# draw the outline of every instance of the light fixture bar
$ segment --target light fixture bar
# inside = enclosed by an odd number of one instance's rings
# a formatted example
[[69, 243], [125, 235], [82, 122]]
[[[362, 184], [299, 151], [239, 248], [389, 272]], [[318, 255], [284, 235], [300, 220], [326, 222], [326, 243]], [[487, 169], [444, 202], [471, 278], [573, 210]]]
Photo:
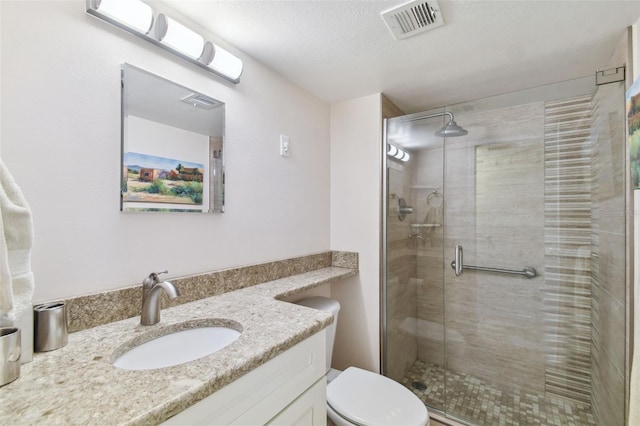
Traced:
[[403, 162], [408, 162], [410, 158], [410, 154], [402, 149], [388, 143], [387, 146], [387, 156], [394, 158]]
[[243, 68], [242, 60], [221, 47], [206, 40], [201, 35], [163, 13], [157, 13], [147, 4], [139, 0], [86, 0], [86, 12], [164, 49], [206, 70], [235, 84], [239, 83]]

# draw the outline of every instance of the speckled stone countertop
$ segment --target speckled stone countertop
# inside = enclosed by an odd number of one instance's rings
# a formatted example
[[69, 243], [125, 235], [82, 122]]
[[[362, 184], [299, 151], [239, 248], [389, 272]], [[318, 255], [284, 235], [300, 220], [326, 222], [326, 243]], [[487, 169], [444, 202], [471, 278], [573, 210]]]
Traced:
[[[160, 423], [202, 399], [329, 325], [333, 321], [330, 314], [278, 300], [320, 285], [355, 275], [357, 270], [339, 267], [327, 267], [162, 310], [160, 324], [144, 327], [139, 324], [139, 316], [70, 334], [68, 344], [63, 348], [47, 353], [35, 354], [33, 362], [22, 366], [20, 378], [0, 389], [0, 425], [44, 424], [85, 425], [113, 425], [117, 424], [144, 425]], [[156, 370], [129, 371], [116, 368], [111, 364], [114, 354], [121, 353], [135, 341], [140, 343], [181, 327], [184, 322], [194, 325], [228, 324], [235, 328], [240, 324], [242, 333], [238, 340], [218, 352], [188, 363]]]

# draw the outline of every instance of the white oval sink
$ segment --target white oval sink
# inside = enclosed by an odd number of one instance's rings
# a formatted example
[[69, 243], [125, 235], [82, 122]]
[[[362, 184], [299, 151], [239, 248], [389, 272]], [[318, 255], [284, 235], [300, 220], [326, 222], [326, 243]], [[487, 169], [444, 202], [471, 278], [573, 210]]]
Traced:
[[119, 368], [129, 370], [149, 370], [177, 365], [198, 359], [223, 349], [238, 339], [241, 333], [234, 329], [222, 326], [208, 326], [187, 329], [173, 332], [138, 345], [119, 356], [113, 361], [113, 365]]

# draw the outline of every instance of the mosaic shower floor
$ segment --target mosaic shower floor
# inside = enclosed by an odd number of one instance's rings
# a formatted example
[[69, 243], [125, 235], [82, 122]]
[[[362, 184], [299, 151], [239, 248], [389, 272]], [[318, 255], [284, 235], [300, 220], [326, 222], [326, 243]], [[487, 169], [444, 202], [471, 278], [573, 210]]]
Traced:
[[[459, 419], [478, 425], [511, 425], [526, 426], [530, 425], [577, 426], [596, 426], [590, 407], [584, 404], [524, 392], [519, 390], [505, 391], [494, 387], [482, 380], [468, 375], [448, 372], [447, 377], [448, 390], [446, 412]], [[427, 405], [441, 410], [445, 407], [444, 369], [437, 365], [417, 361], [402, 380], [402, 384], [411, 390]], [[426, 385], [426, 390], [419, 390], [412, 387], [412, 383], [417, 381]]]

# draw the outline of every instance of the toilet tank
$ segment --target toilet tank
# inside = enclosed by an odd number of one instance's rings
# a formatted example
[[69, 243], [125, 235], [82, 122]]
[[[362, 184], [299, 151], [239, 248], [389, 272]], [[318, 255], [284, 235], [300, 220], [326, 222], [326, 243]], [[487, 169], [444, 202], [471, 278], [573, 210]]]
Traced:
[[331, 313], [333, 316], [333, 322], [326, 330], [326, 350], [327, 372], [331, 367], [332, 354], [335, 338], [335, 334], [340, 306], [338, 301], [325, 297], [318, 296], [300, 300], [296, 304], [308, 307]]

